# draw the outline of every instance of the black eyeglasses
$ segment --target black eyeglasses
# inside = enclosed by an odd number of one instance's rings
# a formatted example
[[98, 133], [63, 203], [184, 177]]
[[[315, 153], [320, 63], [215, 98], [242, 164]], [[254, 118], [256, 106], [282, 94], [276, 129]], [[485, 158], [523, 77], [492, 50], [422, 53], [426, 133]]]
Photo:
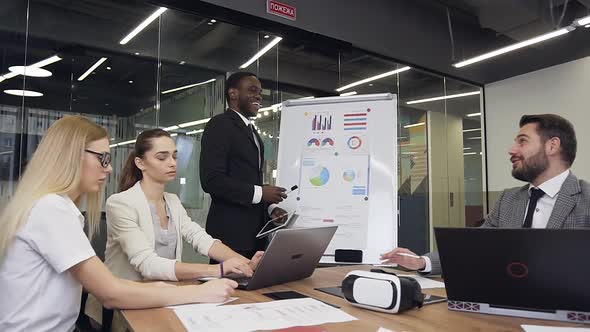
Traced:
[[87, 152], [99, 156], [99, 158], [101, 165], [103, 168], [107, 168], [110, 165], [111, 161], [111, 154], [108, 152], [103, 152], [101, 153], [86, 149], [84, 150]]

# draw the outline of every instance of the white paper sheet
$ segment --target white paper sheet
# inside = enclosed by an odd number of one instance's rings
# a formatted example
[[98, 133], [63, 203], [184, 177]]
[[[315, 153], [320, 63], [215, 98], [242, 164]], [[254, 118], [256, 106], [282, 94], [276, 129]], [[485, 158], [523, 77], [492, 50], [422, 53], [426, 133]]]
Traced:
[[356, 318], [338, 309], [334, 308], [314, 299], [308, 298], [303, 298], [260, 303], [222, 306], [207, 308], [200, 310], [190, 310], [180, 309], [174, 311], [182, 323], [189, 332], [220, 332], [231, 331], [238, 332], [279, 329], [297, 326], [307, 326], [356, 320]]
[[440, 288], [444, 288], [445, 286], [444, 282], [442, 282], [423, 277], [416, 275], [397, 275], [400, 276], [410, 277], [416, 280], [420, 285], [422, 289]]
[[237, 298], [239, 297], [230, 297], [229, 299], [224, 302], [216, 303], [198, 303], [190, 304], [176, 305], [166, 307], [174, 310], [178, 309], [189, 310], [202, 310], [206, 308], [212, 308], [221, 305], [233, 302], [239, 299]]
[[567, 327], [544, 326], [528, 325], [521, 325], [521, 326], [525, 332], [590, 332], [590, 328]]

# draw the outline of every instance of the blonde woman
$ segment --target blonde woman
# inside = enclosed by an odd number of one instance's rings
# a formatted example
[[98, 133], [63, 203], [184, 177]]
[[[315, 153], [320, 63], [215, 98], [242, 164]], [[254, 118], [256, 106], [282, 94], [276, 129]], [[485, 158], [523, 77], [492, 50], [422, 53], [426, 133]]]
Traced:
[[[231, 273], [251, 276], [263, 253], [258, 251], [251, 260], [240, 255], [218, 240], [214, 239], [201, 227], [190, 218], [176, 195], [164, 191], [166, 184], [176, 178], [176, 145], [169, 133], [161, 129], [145, 130], [137, 137], [134, 148], [127, 160], [120, 177], [119, 193], [112, 195], [106, 202], [107, 226], [107, 239], [105, 263], [112, 273], [119, 277], [131, 280], [185, 280], [211, 276], [218, 277]], [[183, 243], [184, 238], [196, 251], [219, 262], [215, 265], [187, 263], [181, 262]], [[100, 311], [95, 300], [89, 297], [85, 312], [97, 322], [101, 321]]]
[[30, 161], [13, 197], [0, 215], [0, 284], [2, 288], [0, 299], [0, 331], [72, 331], [79, 311], [82, 287], [86, 289], [108, 308], [145, 308], [197, 302], [223, 301], [231, 295], [237, 284], [229, 279], [219, 279], [199, 286], [165, 287], [159, 285], [139, 284], [114, 277], [96, 256], [83, 230], [84, 218], [76, 205], [85, 200], [88, 210], [88, 222], [91, 233], [97, 230], [100, 211], [100, 193], [103, 185], [111, 171], [108, 134], [103, 128], [82, 117], [72, 116], [60, 119], [50, 127]]

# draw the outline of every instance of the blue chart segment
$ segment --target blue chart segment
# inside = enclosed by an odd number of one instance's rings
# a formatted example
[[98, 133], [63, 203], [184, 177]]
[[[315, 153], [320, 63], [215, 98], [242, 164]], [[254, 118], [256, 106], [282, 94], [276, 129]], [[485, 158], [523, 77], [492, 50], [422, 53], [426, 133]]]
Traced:
[[330, 176], [328, 169], [322, 166], [315, 166], [311, 171], [311, 175], [309, 179], [310, 183], [315, 186], [318, 187], [326, 185], [328, 183]]
[[310, 139], [307, 143], [307, 146], [310, 147], [319, 147], [320, 145], [320, 141], [318, 139], [314, 138]]
[[367, 192], [367, 191], [365, 186], [353, 186], [352, 193], [352, 195], [358, 196], [356, 195], [365, 196]]
[[324, 138], [321, 143], [321, 146], [334, 146], [334, 140], [331, 138]]
[[347, 182], [352, 182], [355, 180], [356, 176], [356, 171], [353, 169], [348, 169], [350, 170], [345, 170], [343, 173], [343, 180]]
[[344, 114], [344, 130], [356, 130], [360, 131], [368, 129], [367, 128], [367, 113], [365, 112], [361, 112], [357, 113], [348, 113]]

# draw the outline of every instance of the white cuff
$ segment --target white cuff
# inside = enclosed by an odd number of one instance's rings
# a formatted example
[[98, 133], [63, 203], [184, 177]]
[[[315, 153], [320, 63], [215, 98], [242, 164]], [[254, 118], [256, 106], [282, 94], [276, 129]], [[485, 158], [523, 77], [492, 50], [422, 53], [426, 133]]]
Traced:
[[268, 208], [268, 213], [269, 217], [271, 215], [273, 210], [277, 207], [278, 207], [278, 204], [271, 204]]
[[[172, 259], [166, 264], [168, 265], [165, 269], [166, 279], [164, 280], [177, 281], [178, 281], [178, 279], [176, 275], [175, 266], [177, 261]], [[145, 278], [143, 279], [149, 279], [147, 278], [143, 277]]]
[[252, 204], [257, 204], [261, 202], [262, 198], [262, 187], [260, 186], [254, 185], [254, 192], [252, 200]]
[[421, 256], [425, 261], [425, 265], [424, 269], [418, 271], [421, 271], [419, 272], [430, 273], [432, 270], [432, 264], [430, 258], [427, 256]]

